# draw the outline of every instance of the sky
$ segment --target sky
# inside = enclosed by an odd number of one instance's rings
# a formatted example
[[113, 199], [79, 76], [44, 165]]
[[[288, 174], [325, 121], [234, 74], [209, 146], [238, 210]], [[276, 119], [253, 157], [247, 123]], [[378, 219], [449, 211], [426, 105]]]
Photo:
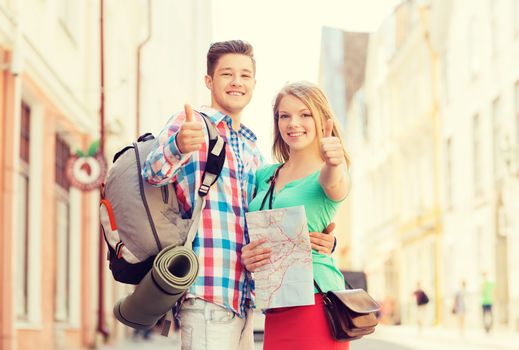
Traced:
[[240, 39], [249, 41], [254, 47], [257, 66], [256, 78], [257, 82], [253, 98], [243, 116], [242, 122], [253, 130], [257, 134], [259, 147], [268, 160], [271, 153], [270, 146], [272, 142], [272, 115], [271, 106], [276, 93], [287, 81], [307, 80], [318, 84], [321, 27], [326, 26], [340, 28], [347, 31], [362, 32], [373, 32], [377, 30], [385, 17], [389, 15], [394, 7], [400, 0], [255, 0], [212, 0], [213, 24], [213, 41]]

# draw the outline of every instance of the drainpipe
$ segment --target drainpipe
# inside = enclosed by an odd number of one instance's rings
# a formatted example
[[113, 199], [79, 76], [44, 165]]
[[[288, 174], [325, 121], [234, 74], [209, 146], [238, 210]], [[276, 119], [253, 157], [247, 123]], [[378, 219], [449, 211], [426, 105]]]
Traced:
[[147, 0], [148, 10], [148, 22], [147, 20], [148, 28], [147, 35], [145, 39], [139, 45], [137, 49], [136, 77], [136, 137], [140, 137], [140, 117], [141, 119], [140, 110], [141, 88], [140, 73], [141, 75], [141, 55], [143, 47], [148, 43], [151, 37], [152, 31], [152, 27], [151, 0]]
[[[98, 322], [96, 331], [101, 334], [105, 343], [110, 335], [106, 328], [104, 302], [104, 266], [105, 262], [104, 247], [104, 239], [102, 231], [100, 227], [99, 232], [98, 263]], [[105, 100], [104, 69], [104, 0], [100, 0], [100, 148], [99, 152], [104, 156], [104, 105]]]

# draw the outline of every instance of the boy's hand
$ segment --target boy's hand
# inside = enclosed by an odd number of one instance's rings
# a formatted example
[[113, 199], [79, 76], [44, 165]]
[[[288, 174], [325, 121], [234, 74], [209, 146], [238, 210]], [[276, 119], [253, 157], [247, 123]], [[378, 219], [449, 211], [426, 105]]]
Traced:
[[184, 154], [199, 150], [205, 142], [204, 125], [198, 122], [193, 120], [193, 114], [191, 106], [188, 104], [184, 104], [185, 116], [185, 120], [180, 129], [177, 135], [176, 142], [180, 152]]
[[327, 227], [322, 233], [314, 232], [309, 233], [310, 236], [311, 248], [322, 254], [331, 255], [334, 246], [335, 240], [333, 231], [335, 227], [335, 223], [330, 223]]

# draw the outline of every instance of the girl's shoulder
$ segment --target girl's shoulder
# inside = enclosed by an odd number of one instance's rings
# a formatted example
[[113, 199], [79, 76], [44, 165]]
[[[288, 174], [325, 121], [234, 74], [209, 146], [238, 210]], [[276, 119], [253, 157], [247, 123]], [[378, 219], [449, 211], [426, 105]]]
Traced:
[[280, 165], [279, 163], [277, 164], [267, 164], [262, 166], [257, 170], [256, 175], [257, 179], [260, 180], [265, 179], [271, 176], [272, 176], [275, 171]]

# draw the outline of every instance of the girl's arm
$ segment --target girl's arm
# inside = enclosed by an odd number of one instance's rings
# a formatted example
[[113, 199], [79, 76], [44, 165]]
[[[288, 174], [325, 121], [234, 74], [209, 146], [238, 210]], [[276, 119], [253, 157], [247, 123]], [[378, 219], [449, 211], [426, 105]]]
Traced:
[[349, 174], [347, 167], [344, 149], [340, 140], [338, 137], [332, 136], [333, 124], [333, 120], [328, 119], [326, 125], [323, 138], [322, 137], [320, 147], [321, 153], [325, 163], [320, 173], [319, 181], [326, 194], [331, 200], [338, 201], [343, 199], [348, 195], [351, 185]]
[[343, 199], [347, 196], [349, 192], [351, 187], [351, 183], [348, 170], [345, 163], [344, 158], [343, 159], [343, 164], [336, 166], [330, 166], [327, 162], [323, 167], [320, 174], [319, 181], [323, 189], [326, 194], [331, 200], [338, 201]]

